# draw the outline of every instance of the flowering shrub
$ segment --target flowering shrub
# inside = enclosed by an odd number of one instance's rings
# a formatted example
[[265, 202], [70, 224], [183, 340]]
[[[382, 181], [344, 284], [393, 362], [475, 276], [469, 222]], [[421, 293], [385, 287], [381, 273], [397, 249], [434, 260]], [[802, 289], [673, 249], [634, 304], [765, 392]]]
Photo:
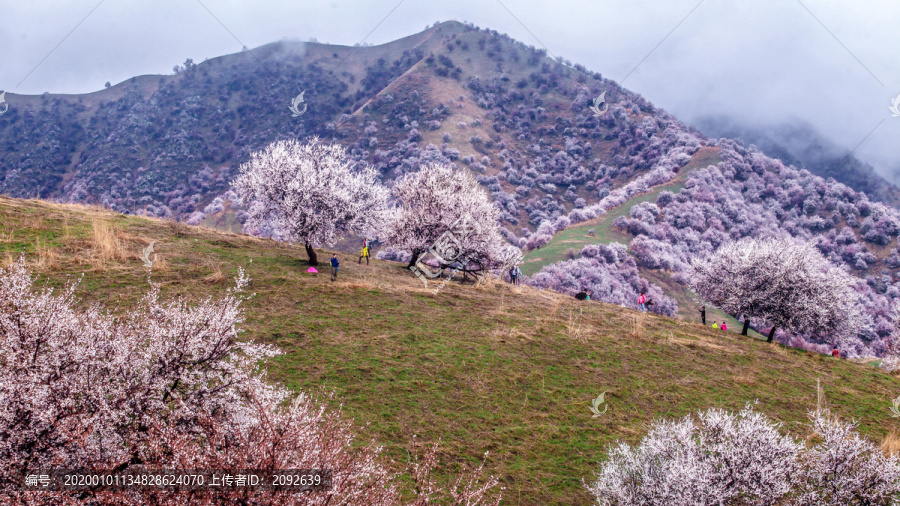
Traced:
[[611, 448], [594, 482], [585, 485], [601, 505], [628, 504], [666, 505], [775, 504], [807, 505], [828, 504], [884, 504], [900, 499], [900, 456], [885, 457], [877, 446], [855, 434], [855, 424], [843, 422], [820, 410], [810, 415], [818, 443], [799, 442], [778, 432], [780, 425], [772, 422], [749, 405], [737, 413], [730, 413], [714, 408], [676, 421], [662, 420], [655, 422], [646, 436], [635, 448], [623, 442]]
[[[159, 287], [153, 284], [138, 306], [118, 320], [96, 306], [80, 310], [73, 283], [58, 294], [49, 289], [35, 294], [32, 279], [21, 260], [0, 273], [0, 429], [0, 496], [5, 504], [195, 504], [197, 498], [190, 492], [152, 491], [116, 492], [88, 491], [35, 494], [16, 490], [25, 470], [57, 468], [99, 470], [127, 470], [133, 466], [161, 469], [333, 469], [333, 488], [330, 492], [303, 493], [287, 497], [271, 491], [215, 492], [216, 503], [246, 503], [301, 502], [305, 504], [385, 505], [402, 503], [397, 478], [382, 461], [379, 446], [358, 444], [352, 426], [335, 410], [324, 409], [322, 395], [297, 394], [266, 382], [262, 361], [279, 353], [275, 347], [238, 339], [237, 325], [243, 321], [240, 305], [248, 280], [239, 269], [236, 286], [224, 298], [189, 305], [183, 300], [159, 301]], [[454, 490], [439, 490], [429, 476], [435, 462], [433, 448], [413, 474], [423, 490], [415, 504], [427, 503], [428, 494], [453, 500], [455, 504], [478, 504], [497, 480], [479, 481], [480, 470], [460, 477]]]

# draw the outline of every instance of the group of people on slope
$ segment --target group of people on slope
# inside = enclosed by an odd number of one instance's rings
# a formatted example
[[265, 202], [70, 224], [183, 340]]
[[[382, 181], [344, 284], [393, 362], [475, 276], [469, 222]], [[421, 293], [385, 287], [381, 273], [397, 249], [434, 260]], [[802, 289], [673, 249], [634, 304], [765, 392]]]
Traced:
[[[704, 326], [707, 323], [706, 318], [706, 311], [705, 306], [703, 306], [698, 310], [700, 314], [702, 323]], [[714, 330], [720, 328], [724, 331], [727, 331], [727, 324], [724, 320], [720, 326], [714, 321], [711, 326]], [[832, 356], [836, 358], [840, 358], [840, 352], [837, 346], [834, 346], [832, 352]]]
[[[638, 304], [639, 308], [642, 312], [646, 312], [653, 303], [652, 299], [647, 298], [646, 294], [644, 292], [640, 292], [638, 299]], [[586, 288], [583, 289], [574, 296], [578, 300], [591, 300], [592, 290]]]
[[[705, 325], [707, 324], [706, 317], [706, 311], [705, 306], [702, 306], [700, 310], [699, 310], [701, 318], [702, 324]], [[723, 331], [727, 331], [727, 322], [723, 321], [720, 327], [716, 322], [713, 322], [711, 326], [713, 329], [717, 329], [721, 328]]]
[[638, 303], [639, 309], [643, 312], [647, 312], [649, 306], [654, 304], [653, 300], [647, 297], [643, 291], [641, 291], [638, 298]]
[[511, 266], [508, 272], [510, 283], [518, 287], [521, 283], [522, 272], [519, 266]]
[[[369, 266], [370, 252], [370, 241], [368, 238], [364, 238], [362, 249], [360, 251], [358, 263], [361, 264], [362, 259], [364, 258]], [[333, 254], [330, 259], [331, 269], [331, 280], [335, 281], [337, 278], [339, 270], [339, 260], [335, 254]]]

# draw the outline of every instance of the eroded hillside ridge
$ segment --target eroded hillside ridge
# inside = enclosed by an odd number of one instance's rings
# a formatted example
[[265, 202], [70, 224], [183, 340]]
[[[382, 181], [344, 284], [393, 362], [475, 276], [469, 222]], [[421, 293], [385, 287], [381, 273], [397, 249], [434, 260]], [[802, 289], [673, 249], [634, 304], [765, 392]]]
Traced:
[[[175, 76], [140, 76], [99, 92], [83, 95], [8, 96], [12, 107], [0, 123], [0, 139], [7, 147], [0, 161], [0, 191], [9, 195], [102, 204], [118, 211], [197, 222], [226, 208], [228, 183], [249, 154], [276, 140], [321, 137], [346, 144], [355, 159], [376, 165], [387, 181], [429, 162], [441, 161], [472, 169], [502, 205], [511, 240], [526, 236], [543, 221], [599, 201], [606, 194], [653, 166], [677, 143], [693, 142], [685, 127], [641, 98], [579, 65], [548, 59], [544, 51], [523, 45], [497, 32], [451, 22], [382, 46], [349, 48], [324, 44], [283, 42], [182, 67]], [[294, 117], [288, 107], [301, 91], [307, 108], [300, 117]], [[606, 113], [597, 118], [588, 106], [604, 91]]]

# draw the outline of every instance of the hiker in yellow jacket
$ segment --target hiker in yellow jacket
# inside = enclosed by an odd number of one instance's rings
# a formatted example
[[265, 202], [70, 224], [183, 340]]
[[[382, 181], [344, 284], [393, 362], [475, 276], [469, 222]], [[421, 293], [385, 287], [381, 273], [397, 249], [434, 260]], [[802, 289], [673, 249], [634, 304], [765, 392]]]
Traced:
[[370, 255], [368, 246], [363, 246], [362, 250], [360, 252], [359, 259], [358, 263], [361, 264], [361, 259], [365, 258], [367, 262], [367, 265], [369, 265], [369, 259]]

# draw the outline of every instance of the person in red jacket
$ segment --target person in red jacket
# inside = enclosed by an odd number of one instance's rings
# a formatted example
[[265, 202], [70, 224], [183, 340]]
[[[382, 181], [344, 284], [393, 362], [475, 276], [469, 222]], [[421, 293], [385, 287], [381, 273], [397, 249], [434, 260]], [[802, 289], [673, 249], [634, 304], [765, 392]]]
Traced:
[[646, 300], [647, 300], [645, 295], [644, 292], [641, 292], [638, 299], [638, 303], [642, 312], [646, 312], [647, 311], [646, 304]]
[[832, 353], [832, 356], [836, 358], [840, 358], [840, 354], [839, 350], [837, 346], [834, 346]]

